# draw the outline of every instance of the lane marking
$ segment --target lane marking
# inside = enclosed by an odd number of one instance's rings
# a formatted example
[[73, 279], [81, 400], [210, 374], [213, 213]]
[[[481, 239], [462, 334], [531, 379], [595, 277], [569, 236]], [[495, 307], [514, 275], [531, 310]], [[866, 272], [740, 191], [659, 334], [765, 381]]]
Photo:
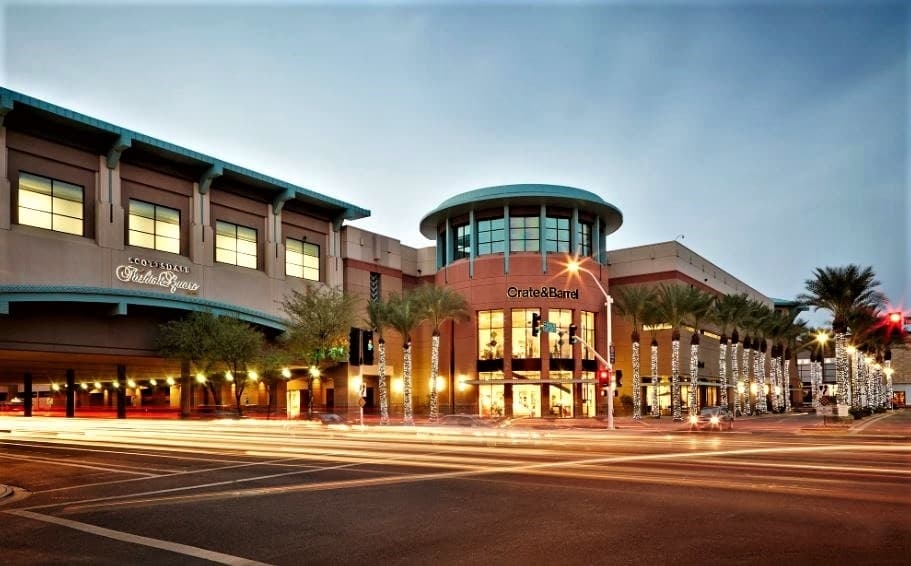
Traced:
[[97, 471], [105, 471], [113, 473], [128, 474], [142, 476], [142, 479], [147, 479], [151, 477], [158, 477], [159, 473], [132, 471], [109, 466], [107, 467], [62, 461], [58, 459], [37, 457], [33, 456], [14, 456], [0, 455], [0, 458], [10, 459], [20, 461], [30, 461], [48, 463], [52, 463], [57, 466], [63, 466], [89, 469]]
[[61, 526], [91, 534], [133, 544], [145, 546], [232, 566], [270, 566], [269, 564], [245, 558], [222, 553], [184, 544], [141, 536], [62, 518], [39, 514], [25, 510], [11, 510], [6, 513]]

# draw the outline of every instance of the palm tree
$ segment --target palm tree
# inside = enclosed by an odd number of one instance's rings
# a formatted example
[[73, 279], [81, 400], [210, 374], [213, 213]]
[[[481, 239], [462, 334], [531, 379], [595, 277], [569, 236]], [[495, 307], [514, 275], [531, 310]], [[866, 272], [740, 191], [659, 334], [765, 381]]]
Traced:
[[422, 314], [419, 307], [412, 296], [406, 293], [390, 295], [387, 299], [386, 322], [388, 326], [401, 335], [403, 347], [403, 423], [409, 425], [414, 424], [413, 415], [412, 360], [412, 345], [411, 334], [423, 321]]
[[[746, 312], [747, 300], [747, 295], [742, 293], [737, 295], [726, 295], [716, 298], [714, 305], [714, 320], [719, 327], [720, 332], [719, 361], [720, 395], [720, 405], [729, 407], [728, 396], [727, 363], [728, 335], [729, 330], [733, 330], [734, 335], [737, 335], [736, 325], [740, 322]], [[736, 371], [737, 363], [737, 339], [735, 338], [731, 349], [732, 365], [732, 382], [735, 386], [739, 376]]]
[[382, 299], [368, 301], [367, 306], [367, 324], [377, 333], [378, 337], [377, 358], [378, 356], [378, 384], [380, 408], [380, 424], [383, 425], [389, 424], [389, 398], [386, 377], [386, 349], [383, 331], [388, 326], [387, 315], [387, 305]]
[[853, 264], [843, 267], [831, 267], [817, 268], [814, 272], [814, 278], [805, 280], [806, 292], [797, 297], [806, 305], [819, 309], [829, 310], [832, 315], [832, 327], [835, 338], [836, 380], [838, 386], [837, 399], [838, 404], [846, 404], [848, 391], [848, 369], [846, 349], [846, 336], [848, 329], [848, 319], [852, 311], [859, 307], [880, 308], [885, 302], [885, 295], [876, 289], [880, 284], [876, 279], [872, 267], [862, 268]]
[[468, 305], [464, 296], [448, 287], [440, 287], [433, 285], [423, 285], [414, 292], [414, 299], [419, 312], [423, 319], [429, 322], [433, 329], [432, 335], [429, 420], [434, 421], [439, 417], [437, 381], [439, 370], [440, 328], [447, 320], [461, 321], [469, 319]]
[[691, 338], [690, 365], [690, 385], [688, 395], [688, 402], [690, 417], [698, 415], [697, 399], [698, 385], [698, 356], [700, 341], [700, 325], [710, 314], [714, 296], [690, 286], [686, 301], [689, 306], [687, 319], [693, 324], [693, 332]]
[[646, 311], [654, 301], [655, 293], [653, 289], [642, 286], [618, 287], [613, 294], [614, 308], [620, 316], [628, 318], [632, 326], [631, 341], [632, 346], [633, 396], [633, 420], [641, 420], [640, 352], [640, 335], [639, 331], [642, 326]]
[[657, 308], [663, 322], [671, 326], [672, 334], [672, 351], [671, 359], [672, 371], [671, 380], [672, 412], [674, 421], [683, 421], [680, 394], [680, 358], [679, 354], [680, 330], [691, 310], [688, 301], [691, 296], [688, 288], [674, 284], [660, 284], [657, 293]]

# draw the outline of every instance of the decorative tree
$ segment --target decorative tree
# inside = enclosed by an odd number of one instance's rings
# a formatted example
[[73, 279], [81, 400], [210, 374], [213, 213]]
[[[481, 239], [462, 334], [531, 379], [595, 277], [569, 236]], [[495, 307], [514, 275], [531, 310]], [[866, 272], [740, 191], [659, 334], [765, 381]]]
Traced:
[[307, 416], [312, 419], [313, 411], [313, 389], [314, 381], [327, 364], [335, 364], [347, 358], [347, 348], [350, 329], [356, 320], [356, 309], [357, 297], [343, 292], [340, 288], [332, 288], [320, 285], [309, 285], [302, 291], [294, 290], [282, 301], [282, 309], [289, 316], [287, 346], [293, 355], [310, 366], [307, 376], [308, 389]]
[[402, 338], [403, 348], [403, 422], [409, 425], [414, 424], [413, 411], [412, 362], [412, 347], [411, 334], [420, 324], [423, 320], [421, 311], [411, 295], [404, 293], [402, 294], [391, 294], [387, 299], [386, 321], [389, 327], [398, 332]]
[[632, 327], [631, 338], [632, 349], [633, 393], [633, 420], [641, 420], [641, 414], [640, 352], [640, 331], [646, 311], [655, 300], [655, 293], [653, 289], [642, 286], [628, 286], [626, 287], [617, 287], [613, 293], [614, 307], [619, 315], [628, 318]]
[[377, 356], [378, 360], [378, 384], [380, 408], [380, 424], [385, 425], [389, 424], [389, 399], [386, 375], [386, 346], [384, 336], [384, 330], [388, 325], [386, 312], [388, 307], [386, 303], [382, 300], [373, 300], [368, 302], [367, 307], [368, 325], [377, 332], [378, 338]]

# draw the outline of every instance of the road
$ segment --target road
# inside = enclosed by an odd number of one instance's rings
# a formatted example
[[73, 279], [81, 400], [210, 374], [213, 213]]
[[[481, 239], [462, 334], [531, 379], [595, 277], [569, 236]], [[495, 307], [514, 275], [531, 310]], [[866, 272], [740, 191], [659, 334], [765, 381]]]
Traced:
[[4, 564], [440, 564], [629, 564], [642, 562], [688, 564], [907, 564], [911, 558], [911, 410], [873, 418], [854, 429], [808, 426], [806, 420], [776, 416], [738, 421], [734, 432], [690, 432], [678, 424], [618, 422], [618, 430], [528, 427], [511, 429], [500, 435], [431, 435], [426, 427], [367, 427], [336, 431], [296, 421], [159, 421], [11, 417], [0, 419], [0, 483], [17, 487], [0, 501], [0, 555]]

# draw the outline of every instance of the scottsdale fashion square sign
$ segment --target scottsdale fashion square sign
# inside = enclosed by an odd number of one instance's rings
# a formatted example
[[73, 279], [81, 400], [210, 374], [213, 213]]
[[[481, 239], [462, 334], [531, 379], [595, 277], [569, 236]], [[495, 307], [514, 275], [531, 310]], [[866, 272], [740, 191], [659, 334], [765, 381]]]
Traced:
[[115, 277], [122, 282], [165, 288], [171, 293], [181, 290], [192, 293], [198, 290], [201, 285], [197, 282], [181, 277], [190, 273], [189, 267], [156, 260], [136, 257], [129, 257], [127, 264], [120, 265], [115, 268]]

